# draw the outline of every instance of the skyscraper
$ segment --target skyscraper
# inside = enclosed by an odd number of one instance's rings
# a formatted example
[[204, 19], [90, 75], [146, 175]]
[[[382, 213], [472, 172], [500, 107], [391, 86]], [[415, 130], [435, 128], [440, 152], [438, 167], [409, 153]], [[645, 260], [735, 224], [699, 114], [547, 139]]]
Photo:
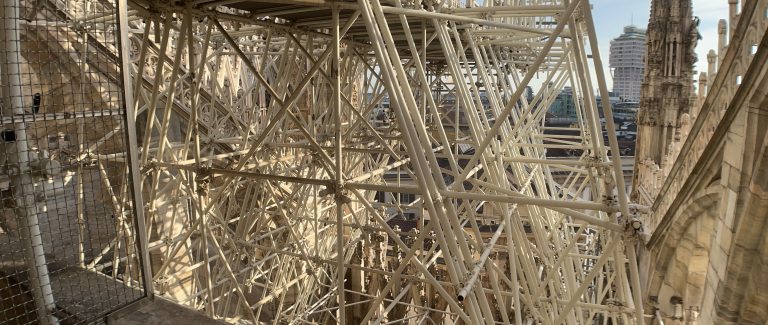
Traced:
[[624, 100], [639, 101], [640, 97], [640, 93], [643, 76], [646, 36], [646, 31], [634, 26], [626, 26], [622, 35], [611, 41], [610, 46], [609, 64], [613, 71], [613, 91], [619, 94]]

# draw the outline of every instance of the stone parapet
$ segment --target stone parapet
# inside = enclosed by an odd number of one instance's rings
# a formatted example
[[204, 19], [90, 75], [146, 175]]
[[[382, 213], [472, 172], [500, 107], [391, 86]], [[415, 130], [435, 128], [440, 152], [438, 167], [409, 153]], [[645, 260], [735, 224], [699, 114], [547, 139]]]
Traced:
[[[686, 197], [685, 193], [693, 190], [693, 186], [698, 174], [705, 166], [705, 162], [714, 156], [719, 149], [719, 142], [712, 139], [724, 138], [742, 105], [740, 103], [751, 95], [753, 83], [748, 80], [751, 74], [758, 74], [760, 69], [749, 69], [753, 64], [761, 64], [758, 51], [765, 53], [765, 49], [757, 47], [765, 35], [768, 20], [765, 15], [768, 3], [758, 2], [745, 3], [740, 17], [745, 19], [740, 19], [721, 64], [708, 91], [706, 99], [697, 101], [702, 105], [690, 112], [698, 112], [698, 116], [689, 116], [693, 123], [686, 126], [684, 116], [679, 140], [672, 142], [668, 151], [660, 167], [652, 161], [638, 163], [638, 183], [639, 199], [652, 206], [652, 212], [646, 220], [646, 225], [651, 232], [662, 226], [666, 217], [672, 216], [679, 205]], [[724, 155], [728, 155], [727, 149]]]

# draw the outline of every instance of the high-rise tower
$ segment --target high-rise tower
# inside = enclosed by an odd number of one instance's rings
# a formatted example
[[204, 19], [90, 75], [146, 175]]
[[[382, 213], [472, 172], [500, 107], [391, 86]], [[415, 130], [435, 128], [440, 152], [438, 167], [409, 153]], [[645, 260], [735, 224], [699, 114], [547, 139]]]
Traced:
[[619, 94], [624, 100], [637, 101], [640, 99], [641, 86], [643, 79], [644, 61], [645, 55], [646, 31], [635, 26], [625, 26], [623, 34], [611, 41], [610, 46], [609, 64], [613, 71], [613, 91]]

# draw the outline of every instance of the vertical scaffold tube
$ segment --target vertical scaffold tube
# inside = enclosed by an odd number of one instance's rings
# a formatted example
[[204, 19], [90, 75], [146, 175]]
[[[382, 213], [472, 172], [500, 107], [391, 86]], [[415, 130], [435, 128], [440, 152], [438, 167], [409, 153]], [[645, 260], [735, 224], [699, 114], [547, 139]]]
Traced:
[[[37, 204], [35, 200], [33, 179], [30, 172], [29, 143], [27, 138], [26, 123], [16, 121], [13, 125], [13, 137], [4, 139], [14, 145], [7, 145], [5, 154], [8, 158], [9, 171], [12, 175], [12, 187], [19, 222], [19, 228], [26, 256], [30, 285], [34, 298], [40, 323], [46, 325], [59, 323], [53, 313], [55, 306], [44, 250], [38, 217]], [[20, 4], [15, 0], [4, 0], [0, 9], [0, 16], [2, 20], [2, 31], [0, 35], [0, 79], [2, 86], [2, 95], [4, 106], [1, 115], [12, 116], [19, 116], [24, 114], [21, 73], [20, 28], [19, 20]]]

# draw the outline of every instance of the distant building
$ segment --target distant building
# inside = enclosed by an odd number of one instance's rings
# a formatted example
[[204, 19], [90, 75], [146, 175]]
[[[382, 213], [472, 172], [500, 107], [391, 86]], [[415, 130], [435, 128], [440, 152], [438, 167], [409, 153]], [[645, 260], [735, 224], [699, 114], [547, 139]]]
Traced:
[[624, 100], [635, 101], [639, 101], [641, 86], [643, 79], [643, 75], [646, 41], [646, 30], [638, 28], [634, 26], [626, 26], [622, 35], [611, 41], [610, 46], [609, 64], [613, 71], [613, 90]]
[[553, 117], [560, 118], [568, 118], [575, 119], [577, 115], [576, 114], [576, 108], [573, 96], [573, 89], [570, 87], [564, 87], [554, 100], [550, 107], [549, 112]]
[[531, 86], [526, 86], [524, 93], [523, 93], [525, 97], [529, 104], [531, 104], [533, 100], [534, 96], [534, 94], [533, 90]]
[[[609, 98], [610, 107], [615, 114], [615, 109], [621, 102], [622, 104], [622, 99], [618, 93], [614, 92], [608, 92]], [[604, 112], [602, 104], [602, 100], [601, 96], [597, 96], [596, 98], [596, 102], [598, 109], [599, 115], [602, 119], [604, 116]]]

